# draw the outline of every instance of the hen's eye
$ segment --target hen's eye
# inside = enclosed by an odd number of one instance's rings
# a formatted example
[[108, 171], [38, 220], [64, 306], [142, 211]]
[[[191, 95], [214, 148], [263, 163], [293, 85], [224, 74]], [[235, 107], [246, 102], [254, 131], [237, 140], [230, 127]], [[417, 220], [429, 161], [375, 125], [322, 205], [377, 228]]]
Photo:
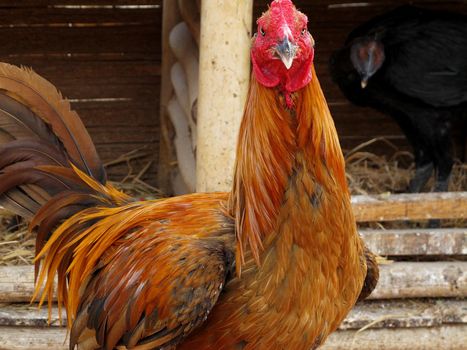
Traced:
[[307, 28], [306, 27], [301, 30], [301, 35], [305, 35], [307, 32]]
[[260, 27], [260, 32], [262, 36], [265, 36], [265, 32], [263, 28], [264, 27]]

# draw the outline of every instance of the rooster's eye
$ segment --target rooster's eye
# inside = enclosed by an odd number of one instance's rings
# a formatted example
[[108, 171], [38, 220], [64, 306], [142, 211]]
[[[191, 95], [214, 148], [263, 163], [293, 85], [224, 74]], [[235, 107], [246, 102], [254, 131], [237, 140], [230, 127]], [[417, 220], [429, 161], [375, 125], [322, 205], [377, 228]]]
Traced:
[[301, 30], [301, 35], [305, 35], [307, 31], [307, 28], [306, 27]]
[[261, 26], [260, 28], [260, 32], [262, 36], [265, 36], [265, 32], [263, 28]]

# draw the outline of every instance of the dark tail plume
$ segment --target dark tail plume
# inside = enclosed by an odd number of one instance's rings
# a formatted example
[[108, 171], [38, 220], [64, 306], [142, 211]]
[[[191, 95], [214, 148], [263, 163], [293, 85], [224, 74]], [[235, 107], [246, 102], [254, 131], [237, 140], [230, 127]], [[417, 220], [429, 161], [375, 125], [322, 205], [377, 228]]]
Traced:
[[[52, 198], [63, 191], [89, 193], [89, 189], [71, 168], [71, 164], [99, 183], [105, 184], [106, 175], [91, 139], [76, 112], [72, 111], [69, 103], [52, 84], [29, 69], [0, 63], [0, 205], [30, 220], [39, 209]], [[62, 170], [53, 172], [51, 167]]]

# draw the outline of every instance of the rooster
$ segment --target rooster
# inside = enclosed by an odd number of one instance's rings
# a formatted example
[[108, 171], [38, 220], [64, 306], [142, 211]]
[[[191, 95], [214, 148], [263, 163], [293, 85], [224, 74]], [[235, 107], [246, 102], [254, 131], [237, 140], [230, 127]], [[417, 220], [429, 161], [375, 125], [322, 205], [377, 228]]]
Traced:
[[31, 71], [4, 64], [0, 66], [1, 124], [6, 136], [0, 150], [0, 189], [2, 205], [30, 219], [30, 228], [37, 232], [37, 296], [41, 295], [40, 302], [51, 302], [54, 277], [58, 274], [58, 306], [65, 305], [70, 332], [70, 349], [203, 349], [308, 349], [318, 347], [338, 326], [357, 300], [366, 297], [376, 285], [378, 270], [373, 256], [365, 247], [357, 233], [344, 172], [344, 161], [333, 122], [313, 68], [314, 42], [307, 28], [307, 17], [296, 9], [290, 0], [275, 0], [259, 20], [251, 51], [253, 72], [239, 138], [233, 188], [230, 193], [200, 193], [153, 201], [136, 201], [107, 184], [105, 173], [92, 143], [79, 118], [51, 85]]

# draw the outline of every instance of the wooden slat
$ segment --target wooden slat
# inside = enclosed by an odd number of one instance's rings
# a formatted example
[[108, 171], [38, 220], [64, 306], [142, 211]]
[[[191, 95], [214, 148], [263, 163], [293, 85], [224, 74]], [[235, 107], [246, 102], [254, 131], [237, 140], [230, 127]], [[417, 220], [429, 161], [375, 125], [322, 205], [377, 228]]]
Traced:
[[447, 228], [445, 229], [434, 229], [378, 230], [360, 230], [360, 233], [369, 249], [377, 254], [385, 256], [399, 256], [420, 255], [424, 256], [431, 255], [467, 255], [467, 228]]
[[[158, 42], [155, 38], [159, 35], [159, 29], [153, 25], [129, 26], [111, 27], [98, 27], [88, 28], [84, 27], [52, 28], [45, 27], [38, 30], [31, 28], [2, 28], [0, 40], [4, 52], [11, 54], [33, 54], [56, 53], [64, 53], [75, 54], [92, 52], [95, 53], [113, 53], [136, 52], [148, 54], [160, 54], [160, 46]], [[151, 38], [154, 40], [147, 40]]]
[[[467, 325], [453, 325], [431, 328], [399, 329], [371, 329], [358, 333], [354, 330], [334, 332], [323, 346], [318, 349], [323, 350], [404, 350], [408, 349], [415, 350], [438, 350], [442, 349], [457, 350], [465, 350], [465, 345], [467, 341]], [[68, 350], [68, 342], [66, 329], [55, 327], [48, 328], [26, 327], [0, 327], [0, 350]]]
[[410, 328], [433, 327], [454, 324], [467, 324], [467, 300], [445, 299], [406, 299], [404, 300], [391, 300], [367, 301], [359, 303], [354, 307], [340, 326], [339, 329], [344, 330], [358, 330], [371, 324], [371, 328]]
[[353, 209], [357, 222], [376, 221], [415, 220], [442, 219], [458, 219], [467, 217], [467, 192], [448, 192], [444, 193], [428, 193], [387, 195], [373, 196], [356, 196], [352, 197]]
[[[409, 299], [400, 301], [393, 300], [375, 301], [359, 303], [354, 307], [338, 329], [345, 330], [360, 329], [371, 324], [371, 328], [409, 328], [436, 327], [453, 324], [467, 324], [467, 300], [450, 299], [428, 300]], [[48, 310], [45, 306], [38, 310], [37, 305], [23, 304], [10, 304], [5, 306], [0, 305], [0, 326], [26, 326], [30, 327], [63, 326], [66, 322], [66, 314], [63, 310], [61, 324], [58, 315], [58, 309], [55, 304], [52, 309], [50, 323], [48, 317]]]
[[50, 327], [52, 328], [42, 327], [0, 327], [0, 350], [68, 350], [68, 340], [66, 339], [67, 333], [66, 328]]
[[[467, 297], [467, 262], [454, 262], [395, 262], [391, 264], [380, 266], [380, 279], [374, 292], [371, 294], [370, 299], [412, 298], [435, 297]], [[6, 267], [0, 267], [0, 302], [21, 302], [30, 301], [31, 296], [34, 289], [33, 266], [8, 266]]]
[[98, 7], [111, 6], [140, 5], [161, 5], [162, 0], [98, 0], [100, 1], [92, 0], [25, 0], [17, 1], [5, 0], [0, 0], [0, 7], [13, 8], [35, 7], [38, 8], [53, 8], [57, 6], [85, 5]]
[[25, 265], [23, 266], [14, 266], [0, 267], [0, 303], [5, 302], [30, 302], [34, 288], [34, 270], [33, 266]]
[[327, 341], [319, 350], [408, 350], [406, 349], [415, 350], [465, 350], [465, 344], [467, 344], [467, 325], [453, 325], [433, 328], [397, 329], [371, 329], [358, 333], [355, 331], [339, 331], [331, 334]]
[[99, 26], [114, 27], [125, 25], [134, 25], [149, 24], [160, 28], [160, 23], [162, 8], [124, 8], [120, 7], [116, 8], [96, 7], [79, 8], [73, 7], [68, 8], [64, 7], [60, 7], [52, 8], [48, 7], [26, 8], [5, 8], [0, 6], [0, 30], [5, 27], [18, 28], [32, 27], [38, 29], [45, 27], [52, 27], [56, 28], [67, 27], [95, 27]]
[[386, 265], [380, 265], [380, 278], [376, 287], [369, 299], [419, 298], [426, 297], [467, 297], [467, 262], [459, 262], [454, 261], [450, 262], [397, 262]]

